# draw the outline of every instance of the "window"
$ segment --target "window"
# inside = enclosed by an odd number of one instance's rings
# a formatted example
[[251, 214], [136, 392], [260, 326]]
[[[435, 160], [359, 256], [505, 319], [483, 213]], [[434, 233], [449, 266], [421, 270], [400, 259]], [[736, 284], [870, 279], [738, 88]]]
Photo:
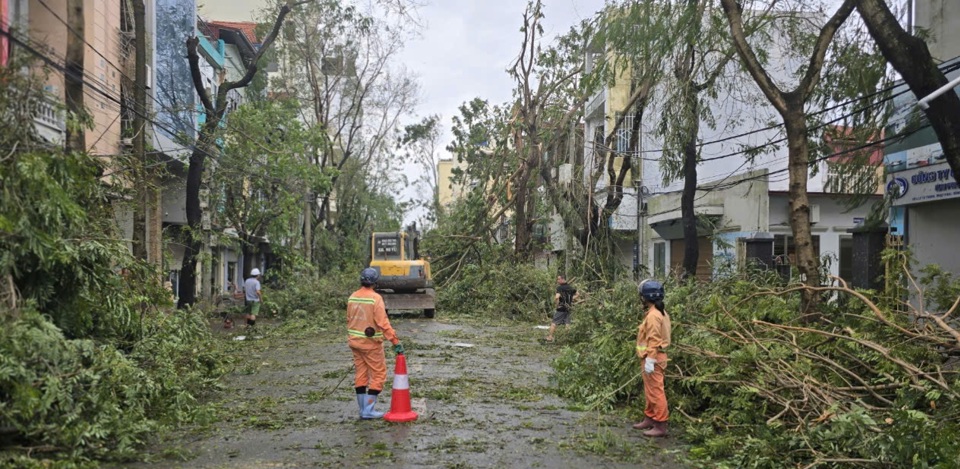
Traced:
[[[796, 247], [792, 235], [775, 235], [774, 240], [774, 260], [776, 264], [787, 264], [791, 265], [796, 264]], [[814, 249], [814, 255], [820, 256], [820, 242], [819, 235], [812, 235], [812, 241]]]
[[654, 272], [656, 277], [663, 278], [665, 274], [665, 260], [666, 246], [665, 242], [655, 242], [654, 245]]
[[838, 163], [828, 162], [825, 186], [825, 191], [831, 193], [855, 194], [856, 193], [871, 193], [876, 192], [880, 184], [881, 173], [876, 166], [848, 163]]
[[386, 260], [401, 260], [401, 249], [399, 236], [393, 235], [376, 235], [374, 240], [375, 258]]
[[226, 290], [233, 291], [234, 284], [236, 280], [236, 270], [237, 262], [228, 262], [226, 272]]
[[[634, 115], [631, 114], [624, 117], [622, 123], [618, 129], [616, 135], [615, 150], [620, 156], [631, 151], [630, 144], [634, 122]], [[624, 115], [621, 113], [617, 113], [615, 124]]]

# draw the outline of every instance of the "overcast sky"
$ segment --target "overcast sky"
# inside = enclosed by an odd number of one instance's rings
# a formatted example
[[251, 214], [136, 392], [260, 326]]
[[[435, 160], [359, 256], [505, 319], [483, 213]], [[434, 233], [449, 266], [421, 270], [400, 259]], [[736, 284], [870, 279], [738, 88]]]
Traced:
[[[422, 24], [422, 36], [409, 42], [399, 58], [400, 62], [418, 77], [421, 88], [421, 102], [415, 112], [419, 118], [435, 114], [441, 115], [444, 133], [441, 143], [441, 148], [451, 141], [450, 120], [463, 102], [479, 97], [497, 105], [510, 98], [513, 83], [505, 71], [518, 54], [522, 36], [519, 30], [527, 0], [422, 0], [424, 4], [417, 10]], [[548, 42], [584, 19], [591, 17], [603, 7], [604, 0], [544, 0], [544, 35]], [[199, 0], [201, 13], [210, 20], [250, 21], [268, 0]], [[415, 195], [413, 189], [408, 188], [401, 198], [408, 199]], [[407, 168], [411, 180], [416, 179], [413, 168]], [[441, 157], [450, 157], [445, 150], [441, 150]], [[411, 214], [407, 222], [417, 218]]]
[[[431, 0], [418, 11], [423, 23], [423, 36], [410, 42], [401, 55], [401, 63], [418, 76], [421, 87], [421, 103], [417, 110], [419, 117], [438, 113], [442, 119], [444, 133], [441, 148], [451, 141], [450, 120], [463, 102], [480, 97], [494, 104], [502, 103], [510, 98], [513, 83], [506, 71], [518, 54], [522, 35], [519, 31], [526, 0]], [[603, 7], [604, 0], [544, 0], [544, 34], [548, 40], [567, 31], [581, 20], [590, 17]], [[415, 194], [409, 189], [404, 195], [406, 200]], [[409, 222], [416, 218], [416, 214], [410, 214], [405, 221]], [[449, 156], [445, 150], [441, 150], [441, 156], [445, 158]]]
[[[410, 42], [400, 60], [420, 77], [423, 101], [419, 112], [424, 115], [441, 114], [446, 128], [460, 104], [478, 96], [497, 104], [509, 98], [513, 83], [505, 71], [518, 54], [522, 36], [519, 31], [526, 0], [433, 0], [419, 10], [425, 29], [421, 38]], [[571, 26], [592, 15], [603, 6], [603, 0], [545, 0], [544, 35], [549, 38], [566, 32]]]

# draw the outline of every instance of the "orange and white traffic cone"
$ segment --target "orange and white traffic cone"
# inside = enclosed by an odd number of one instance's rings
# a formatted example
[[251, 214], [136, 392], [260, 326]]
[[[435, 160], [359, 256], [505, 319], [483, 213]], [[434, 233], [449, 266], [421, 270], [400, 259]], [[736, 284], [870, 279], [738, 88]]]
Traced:
[[398, 354], [396, 360], [395, 373], [393, 385], [391, 393], [391, 409], [383, 417], [386, 421], [398, 423], [415, 421], [418, 417], [418, 414], [411, 410], [411, 403], [405, 357], [403, 354]]

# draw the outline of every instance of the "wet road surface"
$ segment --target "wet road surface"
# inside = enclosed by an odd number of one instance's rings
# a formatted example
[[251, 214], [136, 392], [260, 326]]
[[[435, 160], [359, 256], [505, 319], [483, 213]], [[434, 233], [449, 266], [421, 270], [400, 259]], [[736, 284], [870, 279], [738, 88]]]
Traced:
[[[582, 468], [605, 467], [685, 467], [675, 461], [679, 445], [671, 439], [649, 441], [630, 428], [630, 418], [580, 410], [556, 396], [549, 386], [550, 362], [560, 347], [538, 343], [544, 332], [529, 324], [488, 325], [451, 317], [432, 319], [393, 317], [392, 322], [405, 346], [413, 409], [421, 415], [416, 422], [401, 424], [359, 419], [353, 385], [352, 358], [339, 325], [306, 323], [263, 327], [255, 340], [234, 341], [244, 330], [219, 331], [224, 340], [229, 340], [238, 360], [236, 370], [226, 379], [225, 390], [210, 407], [215, 414], [208, 423], [164, 435], [150, 450], [152, 463], [140, 463], [132, 467], [233, 468], [353, 467], [375, 466], [457, 468], [506, 467]], [[376, 409], [388, 411], [394, 364], [393, 352], [388, 352], [388, 383]]]

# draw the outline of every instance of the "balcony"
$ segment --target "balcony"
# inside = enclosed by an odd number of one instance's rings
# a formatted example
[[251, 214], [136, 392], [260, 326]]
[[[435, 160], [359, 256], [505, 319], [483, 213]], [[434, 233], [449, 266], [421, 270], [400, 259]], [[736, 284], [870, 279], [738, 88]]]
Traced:
[[45, 141], [54, 144], [62, 144], [65, 140], [65, 134], [66, 128], [64, 115], [62, 110], [56, 103], [55, 99], [52, 95], [48, 95], [45, 99], [36, 102], [35, 107], [34, 120], [38, 136]]
[[585, 118], [588, 120], [603, 117], [605, 111], [606, 89], [602, 89], [592, 96], [586, 105], [584, 112]]

